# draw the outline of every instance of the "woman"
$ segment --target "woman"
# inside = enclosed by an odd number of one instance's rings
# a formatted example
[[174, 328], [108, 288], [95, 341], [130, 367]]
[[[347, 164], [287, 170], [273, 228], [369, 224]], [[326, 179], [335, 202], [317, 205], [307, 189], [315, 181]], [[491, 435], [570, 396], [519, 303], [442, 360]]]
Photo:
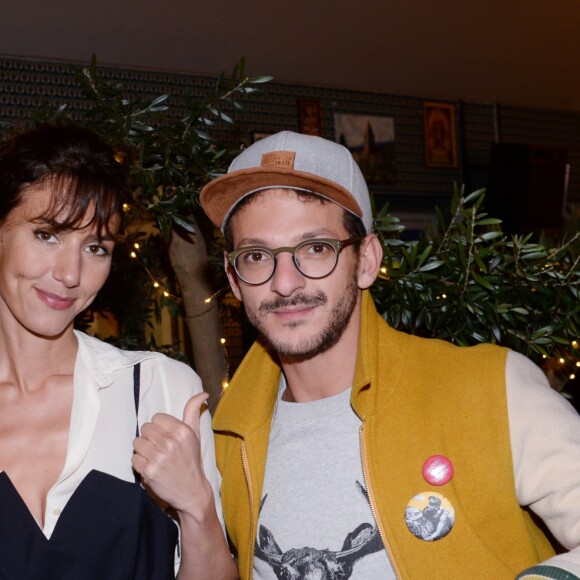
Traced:
[[130, 200], [124, 168], [114, 160], [113, 151], [92, 132], [73, 125], [44, 125], [6, 140], [0, 150], [0, 577], [14, 579], [60, 579], [174, 578], [174, 563], [180, 578], [220, 579], [236, 576], [219, 519], [221, 512], [210, 420], [200, 409], [206, 397], [196, 374], [187, 366], [157, 353], [122, 351], [73, 329], [74, 316], [90, 305], [109, 274], [116, 236], [122, 225], [124, 203]]

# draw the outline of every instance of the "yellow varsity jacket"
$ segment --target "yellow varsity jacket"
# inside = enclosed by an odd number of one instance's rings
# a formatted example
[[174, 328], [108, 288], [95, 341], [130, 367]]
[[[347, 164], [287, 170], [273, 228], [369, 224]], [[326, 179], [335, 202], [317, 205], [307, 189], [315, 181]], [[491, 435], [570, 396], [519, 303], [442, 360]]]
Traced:
[[[361, 326], [351, 404], [362, 422], [360, 438], [366, 484], [383, 541], [397, 577], [410, 580], [491, 579], [513, 579], [519, 572], [554, 555], [550, 543], [518, 503], [515, 492], [505, 389], [505, 349], [490, 345], [462, 348], [443, 341], [422, 339], [391, 329], [377, 312], [367, 290], [363, 296]], [[256, 343], [243, 361], [220, 402], [213, 421], [218, 466], [223, 478], [222, 499], [225, 523], [242, 579], [251, 579], [256, 531], [268, 444], [270, 425], [282, 370], [261, 345]], [[442, 494], [454, 505], [455, 525], [448, 535], [436, 542], [421, 541], [410, 532], [405, 522], [405, 508], [414, 494], [432, 491]], [[428, 485], [422, 474], [423, 461], [436, 453], [450, 458], [454, 466], [454, 477], [444, 486]]]

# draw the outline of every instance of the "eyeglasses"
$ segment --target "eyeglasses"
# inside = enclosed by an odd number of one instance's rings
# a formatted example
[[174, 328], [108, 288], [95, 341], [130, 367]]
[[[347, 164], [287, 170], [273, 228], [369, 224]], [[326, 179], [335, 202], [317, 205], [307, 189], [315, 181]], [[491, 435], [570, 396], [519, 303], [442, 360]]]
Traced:
[[340, 252], [346, 247], [360, 241], [362, 237], [355, 237], [344, 240], [326, 239], [326, 238], [307, 240], [293, 247], [282, 247], [275, 249], [271, 249], [259, 246], [252, 246], [238, 249], [227, 254], [227, 259], [234, 269], [238, 277], [248, 285], [259, 285], [268, 281], [274, 274], [277, 263], [277, 255], [283, 252], [287, 252], [291, 254], [295, 266], [302, 275], [314, 279], [322, 278], [330, 274], [336, 266]]

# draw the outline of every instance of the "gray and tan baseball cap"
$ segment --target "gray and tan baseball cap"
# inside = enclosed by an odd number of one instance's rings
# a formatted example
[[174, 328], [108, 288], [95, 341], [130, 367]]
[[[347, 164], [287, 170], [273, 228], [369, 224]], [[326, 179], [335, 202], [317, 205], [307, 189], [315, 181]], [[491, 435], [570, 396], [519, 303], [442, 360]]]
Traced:
[[200, 192], [200, 202], [206, 214], [217, 227], [222, 228], [237, 203], [246, 196], [261, 190], [273, 188], [286, 188], [309, 192], [319, 195], [341, 206], [348, 211], [361, 218], [368, 234], [372, 228], [372, 216], [369, 192], [362, 173], [349, 150], [340, 144], [319, 137], [283, 131], [257, 141], [236, 157], [225, 174], [208, 183]]

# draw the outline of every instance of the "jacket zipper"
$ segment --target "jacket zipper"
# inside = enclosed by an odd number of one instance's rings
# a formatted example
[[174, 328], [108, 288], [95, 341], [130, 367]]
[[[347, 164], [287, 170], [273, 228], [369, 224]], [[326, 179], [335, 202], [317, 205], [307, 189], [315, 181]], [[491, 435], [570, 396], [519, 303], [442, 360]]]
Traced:
[[250, 511], [250, 539], [248, 555], [248, 580], [252, 580], [253, 576], [253, 557], [254, 535], [252, 531], [254, 527], [253, 504], [253, 492], [251, 478], [247, 458], [245, 443], [241, 442], [241, 457], [243, 469], [247, 485], [249, 495]]
[[396, 565], [393, 554], [386, 540], [386, 538], [378, 512], [375, 507], [376, 504], [370, 480], [367, 474], [368, 473], [366, 448], [364, 438], [364, 424], [362, 424], [359, 429], [360, 448], [363, 477], [368, 495], [370, 508], [378, 529], [379, 535], [381, 539], [389, 561], [394, 573], [396, 579], [401, 579], [401, 575]]

